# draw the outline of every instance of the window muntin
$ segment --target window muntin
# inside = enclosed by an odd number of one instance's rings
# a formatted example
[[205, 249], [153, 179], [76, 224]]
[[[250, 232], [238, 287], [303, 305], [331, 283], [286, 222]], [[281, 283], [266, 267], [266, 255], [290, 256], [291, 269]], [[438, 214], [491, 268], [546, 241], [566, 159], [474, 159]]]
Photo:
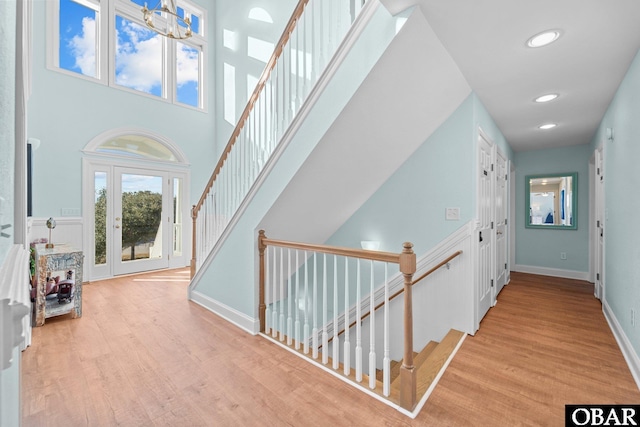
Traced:
[[[88, 79], [108, 85], [154, 97], [156, 99], [205, 110], [205, 99], [203, 94], [206, 41], [204, 37], [204, 11], [184, 0], [177, 0], [179, 16], [191, 18], [193, 36], [187, 40], [177, 41], [158, 35], [144, 25], [141, 11], [145, 0], [56, 0], [47, 3], [50, 34], [48, 45], [48, 68]], [[160, 13], [153, 23], [157, 26], [166, 25], [166, 21]], [[153, 7], [153, 2], [149, 2], [147, 7]]]

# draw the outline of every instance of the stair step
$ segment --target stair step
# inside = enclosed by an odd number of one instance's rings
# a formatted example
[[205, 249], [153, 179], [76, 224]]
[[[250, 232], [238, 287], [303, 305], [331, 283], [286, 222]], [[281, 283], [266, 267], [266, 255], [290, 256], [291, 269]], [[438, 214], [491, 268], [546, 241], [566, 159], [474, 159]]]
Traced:
[[[414, 365], [416, 370], [417, 386], [416, 394], [417, 402], [421, 399], [433, 383], [462, 338], [466, 334], [457, 330], [451, 329], [437, 346], [431, 350], [429, 354], [421, 362], [419, 366], [414, 360]], [[400, 380], [392, 382], [390, 399], [399, 403], [400, 385]]]

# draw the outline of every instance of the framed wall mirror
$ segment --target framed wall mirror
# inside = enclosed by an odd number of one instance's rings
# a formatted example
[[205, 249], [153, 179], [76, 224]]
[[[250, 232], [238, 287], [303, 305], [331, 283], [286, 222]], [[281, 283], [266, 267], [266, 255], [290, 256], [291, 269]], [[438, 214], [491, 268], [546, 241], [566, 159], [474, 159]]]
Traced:
[[526, 215], [525, 222], [525, 227], [530, 228], [555, 229], [577, 229], [577, 172], [552, 174], [531, 175], [525, 176], [525, 211]]

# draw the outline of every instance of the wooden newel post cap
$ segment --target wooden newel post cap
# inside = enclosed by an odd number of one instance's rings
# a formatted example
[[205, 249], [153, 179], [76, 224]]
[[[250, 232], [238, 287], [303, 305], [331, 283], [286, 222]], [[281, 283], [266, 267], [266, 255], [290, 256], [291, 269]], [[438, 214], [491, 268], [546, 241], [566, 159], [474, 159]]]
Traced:
[[264, 251], [265, 248], [266, 250], [266, 245], [264, 245], [263, 240], [265, 238], [266, 238], [264, 230], [259, 230], [258, 244], [259, 250]]
[[415, 254], [413, 250], [413, 244], [410, 242], [405, 242], [403, 245], [403, 250], [400, 256], [400, 260], [399, 265], [400, 271], [405, 275], [413, 275], [416, 270], [416, 258]]

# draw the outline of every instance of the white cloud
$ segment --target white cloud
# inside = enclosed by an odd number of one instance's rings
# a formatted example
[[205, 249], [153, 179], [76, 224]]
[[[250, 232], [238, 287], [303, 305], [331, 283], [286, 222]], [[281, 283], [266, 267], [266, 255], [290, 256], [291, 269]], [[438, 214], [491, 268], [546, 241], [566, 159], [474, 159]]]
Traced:
[[162, 85], [162, 41], [160, 36], [139, 25], [123, 20], [123, 25], [117, 32], [116, 71], [116, 82], [121, 85], [145, 92], [151, 92], [154, 87]]
[[177, 57], [177, 83], [179, 87], [187, 83], [192, 82], [198, 83], [199, 77], [199, 51], [184, 44], [178, 42]]
[[88, 17], [84, 17], [82, 20], [82, 33], [76, 35], [70, 40], [68, 45], [71, 51], [71, 53], [75, 58], [75, 67], [79, 68], [82, 74], [94, 77], [96, 76], [96, 26], [95, 19]]

